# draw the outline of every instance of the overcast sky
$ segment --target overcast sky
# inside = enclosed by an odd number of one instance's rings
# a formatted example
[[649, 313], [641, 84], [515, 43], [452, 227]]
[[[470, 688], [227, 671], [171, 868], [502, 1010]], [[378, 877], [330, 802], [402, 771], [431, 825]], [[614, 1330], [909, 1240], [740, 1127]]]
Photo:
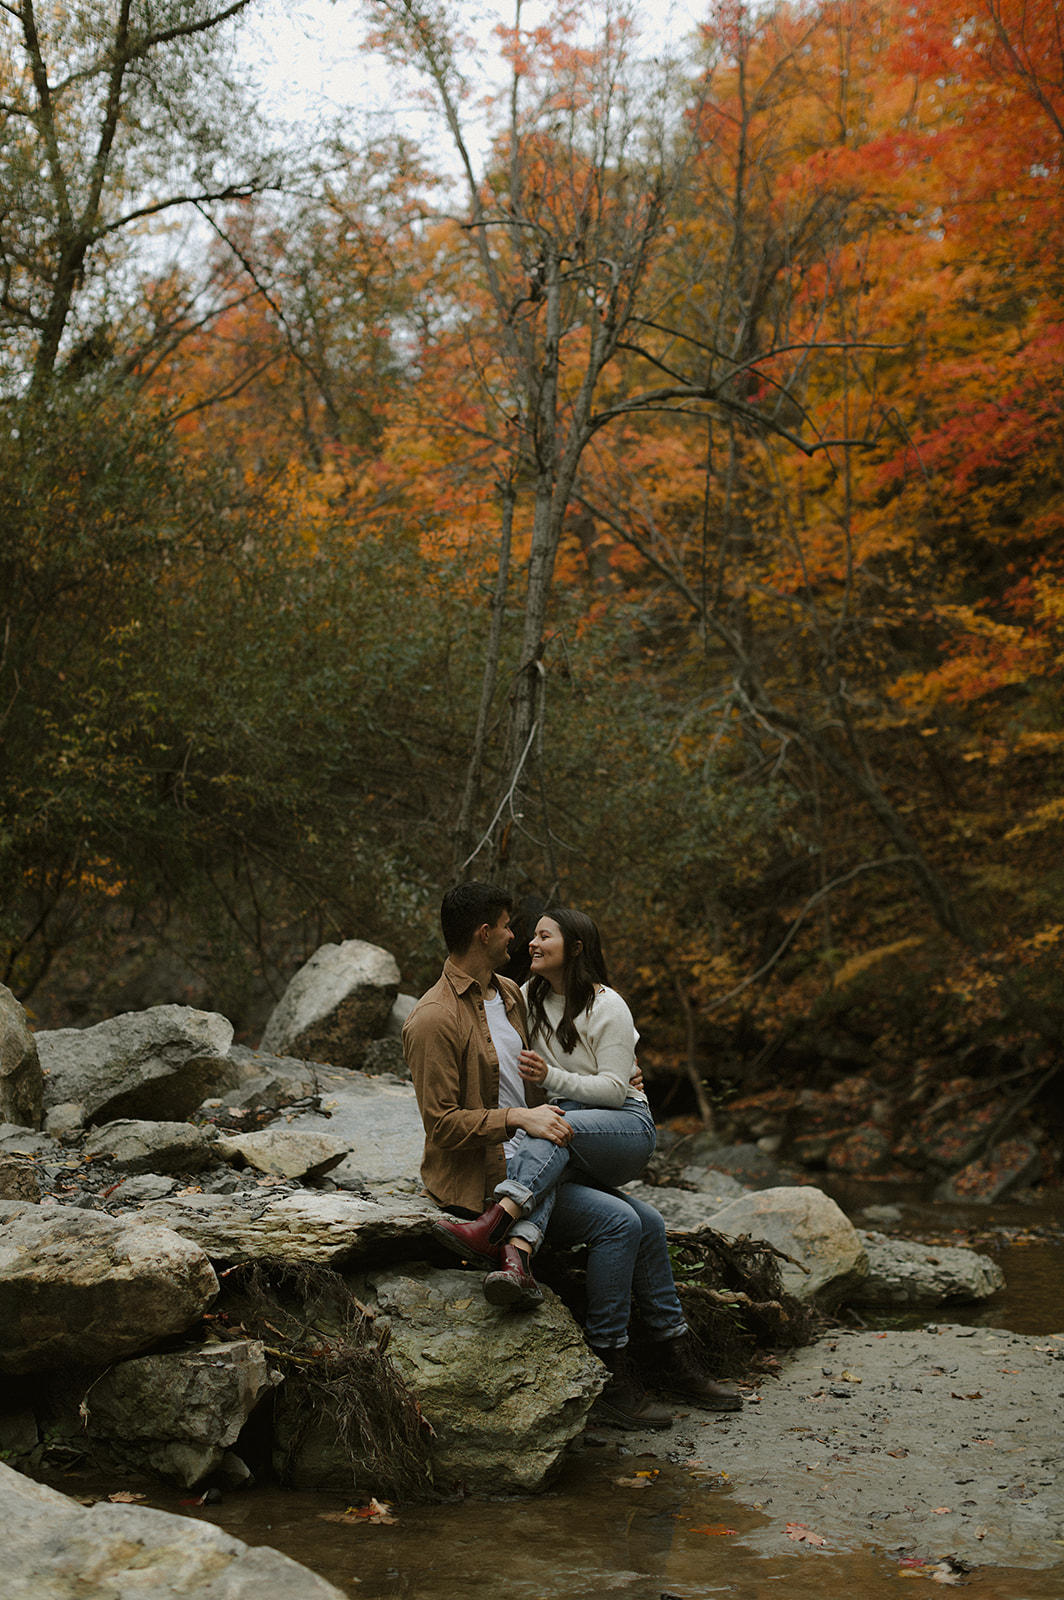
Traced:
[[[244, 47], [260, 78], [269, 107], [282, 120], [311, 125], [338, 112], [353, 118], [353, 136], [383, 136], [394, 121], [423, 142], [435, 143], [429, 115], [414, 108], [411, 96], [396, 85], [381, 57], [360, 48], [368, 28], [362, 8], [353, 0], [264, 0], [244, 25]], [[649, 54], [678, 50], [708, 9], [708, 0], [637, 0], [635, 7]], [[478, 39], [486, 66], [498, 60], [492, 28], [501, 21], [512, 22], [512, 7], [477, 0], [463, 0], [459, 8], [464, 28]], [[550, 7], [541, 0], [524, 0], [521, 25], [531, 27], [546, 20]]]

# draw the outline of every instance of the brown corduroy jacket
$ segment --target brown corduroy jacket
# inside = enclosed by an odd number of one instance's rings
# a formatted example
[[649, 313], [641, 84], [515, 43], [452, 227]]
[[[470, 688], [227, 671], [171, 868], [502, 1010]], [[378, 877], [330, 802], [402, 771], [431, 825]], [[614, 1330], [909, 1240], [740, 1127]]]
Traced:
[[[506, 1111], [499, 1108], [499, 1065], [486, 1018], [482, 988], [448, 957], [439, 981], [419, 1000], [403, 1028], [403, 1047], [411, 1071], [426, 1135], [421, 1174], [427, 1192], [442, 1206], [458, 1206], [478, 1215], [492, 1200], [494, 1187], [505, 1178]], [[527, 1023], [524, 1000], [517, 985], [503, 977], [495, 977], [511, 1025], [527, 1042]], [[542, 1104], [546, 1096], [533, 1085], [526, 1086], [526, 1100], [530, 1106]]]

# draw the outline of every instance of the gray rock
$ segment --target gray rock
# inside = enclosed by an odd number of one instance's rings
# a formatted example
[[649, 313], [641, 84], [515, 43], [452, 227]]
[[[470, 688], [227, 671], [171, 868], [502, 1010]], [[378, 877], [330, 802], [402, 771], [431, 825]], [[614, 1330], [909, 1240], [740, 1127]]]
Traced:
[[215, 1160], [212, 1141], [201, 1129], [186, 1122], [158, 1122], [121, 1119], [97, 1127], [86, 1140], [83, 1153], [89, 1157], [105, 1157], [119, 1172], [165, 1174], [199, 1172]]
[[119, 1204], [138, 1203], [162, 1198], [172, 1193], [177, 1186], [177, 1181], [173, 1178], [160, 1176], [156, 1174], [147, 1174], [138, 1176], [132, 1176], [121, 1181], [108, 1198], [109, 1205]]
[[103, 1502], [88, 1508], [0, 1463], [0, 1519], [4, 1527], [3, 1600], [294, 1600], [346, 1600], [341, 1591], [304, 1567], [266, 1546], [251, 1548], [207, 1522], [133, 1505]]
[[928, 1307], [984, 1300], [1006, 1286], [1002, 1269], [987, 1256], [960, 1247], [932, 1246], [906, 1241], [889, 1239], [879, 1233], [861, 1231], [859, 1235], [868, 1254], [869, 1274], [846, 1296], [849, 1303], [861, 1306]]
[[0, 1197], [12, 1200], [23, 1200], [33, 1203], [40, 1199], [40, 1184], [31, 1162], [23, 1156], [0, 1157]]
[[397, 995], [400, 973], [394, 958], [384, 950], [360, 940], [347, 940], [339, 945], [324, 944], [294, 976], [268, 1022], [260, 1048], [350, 1068], [358, 1068], [368, 1042], [381, 1036]]
[[405, 994], [398, 994], [390, 1012], [383, 1031], [383, 1037], [401, 1039], [403, 1026], [417, 1003], [417, 996]]
[[574, 1319], [549, 1289], [535, 1312], [517, 1315], [488, 1306], [480, 1291], [480, 1275], [413, 1264], [352, 1279], [356, 1294], [377, 1310], [377, 1326], [391, 1329], [387, 1353], [437, 1433], [432, 1445], [436, 1483], [460, 1485], [474, 1493], [533, 1492], [544, 1487], [559, 1467], [566, 1444], [582, 1430], [588, 1411], [604, 1383], [605, 1370], [590, 1352]]
[[53, 1155], [57, 1153], [56, 1143], [50, 1136], [16, 1124], [6, 1123], [0, 1125], [0, 1154], [9, 1155]]
[[799, 1298], [830, 1307], [849, 1297], [868, 1272], [868, 1257], [858, 1233], [835, 1202], [817, 1188], [800, 1186], [768, 1188], [735, 1200], [708, 1220], [714, 1229], [734, 1238], [743, 1235], [766, 1240], [801, 1263], [806, 1270], [781, 1262], [784, 1289]]
[[369, 1042], [364, 1052], [360, 1070], [368, 1076], [377, 1076], [389, 1074], [403, 1081], [412, 1082], [410, 1070], [407, 1064], [401, 1040], [389, 1036]]
[[329, 1175], [340, 1187], [368, 1187], [374, 1190], [392, 1189], [415, 1194], [421, 1191], [420, 1167], [424, 1146], [424, 1131], [413, 1086], [365, 1076], [358, 1072], [323, 1072], [320, 1081], [322, 1099], [319, 1111], [298, 1113], [288, 1124], [293, 1130], [326, 1132], [344, 1142], [351, 1155]]
[[221, 1138], [216, 1141], [215, 1149], [219, 1157], [237, 1166], [247, 1165], [262, 1173], [298, 1179], [322, 1176], [341, 1163], [349, 1154], [347, 1145], [332, 1135], [313, 1131], [271, 1127], [258, 1132]]
[[222, 1104], [247, 1109], [265, 1108], [274, 1110], [317, 1094], [319, 1069], [315, 1063], [286, 1056], [279, 1056], [234, 1044], [229, 1051], [229, 1061], [239, 1075], [240, 1083], [222, 1097]]
[[235, 1086], [237, 1075], [227, 1060], [233, 1032], [232, 1025], [221, 1015], [170, 1004], [114, 1017], [87, 1029], [64, 1029], [37, 1033], [36, 1042], [46, 1077], [44, 1097], [46, 1107], [81, 1105], [86, 1121], [101, 1122], [142, 1116], [179, 1120], [188, 1116], [219, 1083], [225, 1090]]
[[63, 1206], [35, 1206], [7, 1216], [0, 1225], [0, 1373], [29, 1373], [65, 1364], [101, 1365], [141, 1351], [162, 1337], [183, 1331], [205, 1311], [218, 1292], [218, 1281], [205, 1253], [194, 1243], [160, 1226], [130, 1226], [131, 1220]]
[[681, 1175], [685, 1182], [693, 1184], [698, 1192], [719, 1197], [721, 1202], [739, 1197], [748, 1191], [741, 1182], [727, 1173], [716, 1170], [709, 1167], [692, 1165], [684, 1168]]
[[229, 1262], [268, 1261], [338, 1265], [381, 1250], [404, 1255], [417, 1253], [431, 1239], [431, 1224], [438, 1212], [431, 1201], [417, 1197], [382, 1195], [365, 1198], [342, 1194], [301, 1191], [281, 1196], [260, 1190], [251, 1193], [186, 1195], [152, 1203], [122, 1219], [130, 1227], [167, 1228], [198, 1244], [213, 1260]]
[[125, 1361], [114, 1366], [92, 1385], [84, 1400], [84, 1425], [91, 1440], [104, 1442], [113, 1461], [127, 1468], [157, 1472], [185, 1487], [194, 1486], [220, 1467], [228, 1447], [234, 1444], [250, 1414], [263, 1395], [282, 1380], [269, 1370], [261, 1342], [241, 1340]]
[[[663, 1217], [669, 1230], [686, 1232], [695, 1231], [710, 1224], [712, 1218], [735, 1197], [728, 1187], [718, 1192], [693, 1192], [665, 1185], [651, 1186], [636, 1182], [625, 1186], [623, 1191], [655, 1207]], [[739, 1194], [746, 1193], [739, 1187]]]
[[41, 1128], [43, 1112], [43, 1074], [36, 1044], [23, 1007], [7, 987], [0, 983], [0, 1120], [35, 1128]]
[[702, 1158], [713, 1171], [730, 1174], [745, 1186], [763, 1190], [778, 1186], [780, 1181], [780, 1169], [775, 1159], [755, 1142], [718, 1148]]
[[858, 1214], [862, 1221], [868, 1222], [874, 1226], [888, 1226], [901, 1222], [903, 1214], [900, 1207], [892, 1204], [870, 1205], [863, 1208]]

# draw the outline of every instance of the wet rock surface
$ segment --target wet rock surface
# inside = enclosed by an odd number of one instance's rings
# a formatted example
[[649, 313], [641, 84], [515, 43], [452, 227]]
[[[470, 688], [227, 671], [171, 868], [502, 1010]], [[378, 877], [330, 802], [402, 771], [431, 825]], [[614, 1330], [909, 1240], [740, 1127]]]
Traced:
[[721, 1481], [741, 1503], [759, 1508], [771, 1521], [762, 1531], [745, 1536], [762, 1552], [777, 1548], [785, 1523], [804, 1523], [838, 1551], [873, 1544], [885, 1550], [939, 1558], [950, 1554], [976, 1566], [1054, 1567], [1060, 1563], [1064, 1528], [1064, 1334], [1042, 1338], [940, 1323], [918, 1332], [834, 1333], [786, 1360], [778, 1378], [767, 1379], [740, 1415], [711, 1418], [691, 1409], [669, 1436], [688, 1443], [706, 1476], [727, 1474]]

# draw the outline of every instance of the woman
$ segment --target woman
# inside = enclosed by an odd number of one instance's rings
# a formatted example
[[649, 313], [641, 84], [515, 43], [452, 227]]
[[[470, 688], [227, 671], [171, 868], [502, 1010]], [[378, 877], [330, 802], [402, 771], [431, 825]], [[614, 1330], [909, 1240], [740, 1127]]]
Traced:
[[528, 1263], [551, 1221], [551, 1240], [561, 1246], [588, 1246], [586, 1339], [612, 1375], [597, 1405], [601, 1420], [629, 1427], [668, 1427], [671, 1413], [647, 1400], [627, 1353], [627, 1329], [633, 1292], [650, 1336], [660, 1343], [657, 1375], [664, 1384], [714, 1410], [739, 1410], [740, 1397], [710, 1379], [693, 1351], [672, 1275], [663, 1221], [656, 1209], [615, 1189], [639, 1175], [655, 1146], [656, 1134], [635, 1060], [636, 1032], [628, 1005], [609, 987], [597, 926], [582, 912], [559, 907], [540, 918], [530, 944], [531, 976], [524, 990], [528, 1006], [530, 1048], [520, 1052], [520, 1078], [542, 1088], [563, 1113], [572, 1133], [566, 1145], [517, 1133], [506, 1145], [508, 1177], [496, 1189], [497, 1203], [472, 1223], [438, 1222], [433, 1231], [449, 1247], [493, 1267], [492, 1252], [500, 1258], [483, 1282], [489, 1302], [527, 1310], [542, 1300]]

